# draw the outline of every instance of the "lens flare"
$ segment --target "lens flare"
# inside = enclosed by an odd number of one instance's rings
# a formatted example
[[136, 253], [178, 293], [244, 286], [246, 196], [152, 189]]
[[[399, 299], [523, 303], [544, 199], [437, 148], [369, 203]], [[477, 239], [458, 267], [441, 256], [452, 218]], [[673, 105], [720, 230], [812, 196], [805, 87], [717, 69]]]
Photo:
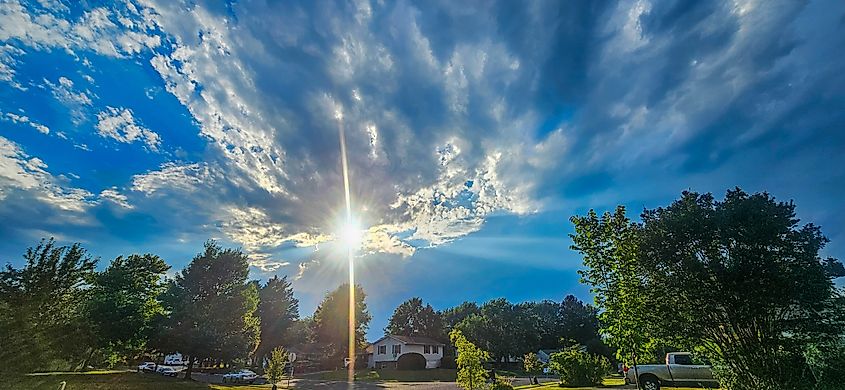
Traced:
[[355, 229], [352, 216], [348, 162], [342, 111], [338, 108], [335, 117], [338, 121], [338, 128], [341, 152], [341, 162], [342, 168], [344, 189], [346, 212], [346, 218], [342, 235], [347, 247], [347, 252], [349, 272], [349, 291], [348, 324], [348, 352], [347, 377], [350, 388], [354, 380], [356, 332], [355, 307], [354, 259], [355, 248], [348, 239], [354, 239], [360, 243], [360, 238], [355, 239], [355, 235], [360, 235], [360, 229]]

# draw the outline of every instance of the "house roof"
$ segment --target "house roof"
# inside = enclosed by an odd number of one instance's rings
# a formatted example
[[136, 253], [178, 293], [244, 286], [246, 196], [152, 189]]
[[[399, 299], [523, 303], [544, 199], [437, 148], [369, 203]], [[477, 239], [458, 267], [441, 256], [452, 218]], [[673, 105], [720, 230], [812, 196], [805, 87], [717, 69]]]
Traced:
[[415, 345], [445, 345], [445, 344], [435, 340], [427, 337], [413, 336], [391, 335], [387, 335], [370, 344], [376, 344], [387, 338], [391, 338], [400, 342], [404, 344]]
[[542, 349], [538, 351], [544, 353], [542, 354], [550, 355], [562, 351], [559, 349]]

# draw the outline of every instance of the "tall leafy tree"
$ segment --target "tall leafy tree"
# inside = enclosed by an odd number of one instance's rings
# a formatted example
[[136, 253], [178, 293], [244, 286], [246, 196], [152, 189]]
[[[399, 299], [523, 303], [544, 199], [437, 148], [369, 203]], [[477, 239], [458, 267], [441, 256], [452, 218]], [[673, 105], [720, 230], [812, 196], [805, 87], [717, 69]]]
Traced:
[[68, 246], [59, 246], [51, 239], [41, 241], [36, 247], [27, 249], [24, 255], [25, 264], [23, 268], [17, 269], [8, 264], [0, 274], [0, 339], [4, 343], [0, 350], [0, 370], [31, 370], [39, 368], [64, 369], [83, 366], [95, 351], [91, 346], [90, 323], [88, 319], [85, 303], [89, 296], [89, 283], [93, 275], [96, 262], [78, 243]]
[[473, 302], [463, 302], [463, 303], [455, 307], [444, 310], [440, 313], [444, 327], [446, 330], [450, 331], [467, 317], [473, 314], [480, 314], [480, 309], [477, 303]]
[[410, 336], [422, 336], [437, 339], [441, 339], [443, 335], [443, 328], [442, 319], [431, 305], [423, 305], [421, 298], [415, 297], [400, 304], [395, 310], [389, 321], [388, 325], [385, 329], [386, 334]]
[[575, 216], [570, 219], [575, 228], [575, 233], [570, 235], [573, 241], [572, 249], [581, 253], [586, 269], [579, 271], [582, 283], [588, 284], [595, 297], [596, 306], [601, 312], [599, 318], [602, 325], [601, 331], [605, 334], [607, 343], [616, 349], [618, 358], [637, 364], [637, 356], [649, 359], [653, 358], [658, 344], [658, 335], [654, 325], [658, 314], [649, 308], [655, 300], [650, 291], [646, 288], [640, 256], [640, 226], [627, 218], [624, 206], [618, 206], [614, 213], [606, 213], [599, 217], [595, 211], [591, 210], [584, 216]]
[[164, 312], [158, 296], [166, 289], [162, 279], [164, 273], [171, 268], [158, 256], [147, 254], [116, 257], [104, 271], [95, 273], [92, 280], [88, 306], [97, 346], [112, 356], [110, 362], [115, 362], [132, 356], [144, 350], [153, 330], [153, 319]]
[[[807, 352], [810, 347], [832, 345], [842, 337], [842, 313], [832, 279], [843, 275], [839, 261], [820, 258], [819, 252], [828, 241], [817, 226], [799, 224], [793, 203], [778, 202], [765, 192], [751, 195], [737, 189], [727, 192], [724, 201], [716, 201], [712, 195], [686, 192], [668, 207], [644, 211], [641, 224], [630, 223], [621, 207], [599, 220], [593, 211], [585, 217], [575, 217], [574, 248], [582, 252], [587, 269], [582, 277], [593, 286], [606, 328], [614, 343], [627, 334], [659, 340], [667, 344], [703, 351], [713, 359], [723, 386], [730, 389], [788, 389], [811, 388], [825, 376], [815, 371]], [[618, 334], [615, 326], [622, 324]]]
[[224, 249], [210, 240], [205, 244], [204, 251], [198, 254], [186, 268], [171, 281], [164, 300], [169, 316], [163, 323], [164, 339], [159, 343], [172, 351], [177, 351], [190, 356], [185, 378], [190, 379], [192, 368], [197, 360], [208, 358], [222, 360], [247, 357], [258, 345], [260, 323], [256, 314], [258, 302], [258, 292], [255, 283], [248, 282], [248, 258], [242, 251], [235, 249]]
[[527, 351], [521, 351], [525, 348], [522, 342], [524, 338], [524, 328], [520, 322], [519, 311], [517, 307], [503, 298], [489, 301], [480, 307], [480, 313], [470, 315], [457, 325], [455, 329], [459, 329], [468, 339], [490, 353], [497, 362], [505, 358], [513, 356], [522, 356]]
[[713, 195], [684, 192], [680, 198], [667, 207], [644, 211], [641, 247], [641, 257], [646, 276], [657, 296], [655, 309], [661, 313], [663, 329], [670, 325], [676, 333], [665, 336], [678, 345], [701, 348], [718, 362], [720, 379], [732, 389], [789, 389], [806, 388], [816, 381], [802, 351], [809, 345], [841, 337], [842, 325], [831, 312], [836, 296], [832, 279], [843, 275], [838, 260], [821, 258], [819, 253], [828, 241], [817, 226], [810, 224], [801, 225], [792, 202], [779, 202], [766, 193], [748, 194], [739, 189], [728, 191], [723, 201], [714, 200]]
[[[326, 350], [327, 363], [333, 366], [339, 365], [344, 357], [348, 356], [348, 339], [349, 331], [348, 327], [349, 315], [349, 284], [343, 284], [327, 294], [316, 310], [313, 319], [314, 332], [313, 336], [316, 342], [325, 346]], [[365, 302], [365, 293], [361, 285], [355, 285], [355, 335], [356, 349], [360, 350], [367, 346], [365, 337], [371, 318]]]
[[273, 276], [259, 291], [258, 315], [261, 322], [260, 343], [255, 354], [260, 360], [276, 347], [288, 345], [291, 341], [291, 328], [299, 317], [298, 300], [294, 297], [291, 283], [284, 277]]
[[456, 361], [458, 369], [457, 376], [457, 384], [462, 388], [466, 390], [482, 389], [486, 387], [487, 372], [482, 365], [491, 358], [489, 353], [483, 350], [468, 340], [459, 329], [455, 329], [450, 334], [450, 340], [457, 350], [457, 357]]

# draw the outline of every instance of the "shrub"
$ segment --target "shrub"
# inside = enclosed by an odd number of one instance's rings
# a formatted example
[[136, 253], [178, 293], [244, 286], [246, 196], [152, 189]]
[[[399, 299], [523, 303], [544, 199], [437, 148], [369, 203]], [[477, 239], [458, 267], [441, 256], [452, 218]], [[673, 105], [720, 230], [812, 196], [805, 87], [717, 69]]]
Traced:
[[507, 379], [503, 378], [496, 378], [491, 384], [489, 389], [492, 390], [512, 390], [514, 389], [510, 382]]
[[587, 386], [600, 385], [604, 376], [608, 373], [610, 365], [608, 360], [605, 357], [587, 353], [583, 346], [577, 345], [565, 349], [560, 352], [551, 355], [549, 365], [549, 367], [558, 374], [562, 383], [568, 386]]

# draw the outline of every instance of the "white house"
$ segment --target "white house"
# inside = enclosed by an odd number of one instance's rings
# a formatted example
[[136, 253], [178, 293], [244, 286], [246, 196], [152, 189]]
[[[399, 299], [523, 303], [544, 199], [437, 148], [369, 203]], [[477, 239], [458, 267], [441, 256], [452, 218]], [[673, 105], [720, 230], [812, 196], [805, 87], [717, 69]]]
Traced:
[[444, 351], [445, 344], [426, 337], [413, 337], [393, 335], [387, 335], [369, 345], [368, 367], [377, 369], [386, 368], [412, 369], [435, 368], [440, 366]]

